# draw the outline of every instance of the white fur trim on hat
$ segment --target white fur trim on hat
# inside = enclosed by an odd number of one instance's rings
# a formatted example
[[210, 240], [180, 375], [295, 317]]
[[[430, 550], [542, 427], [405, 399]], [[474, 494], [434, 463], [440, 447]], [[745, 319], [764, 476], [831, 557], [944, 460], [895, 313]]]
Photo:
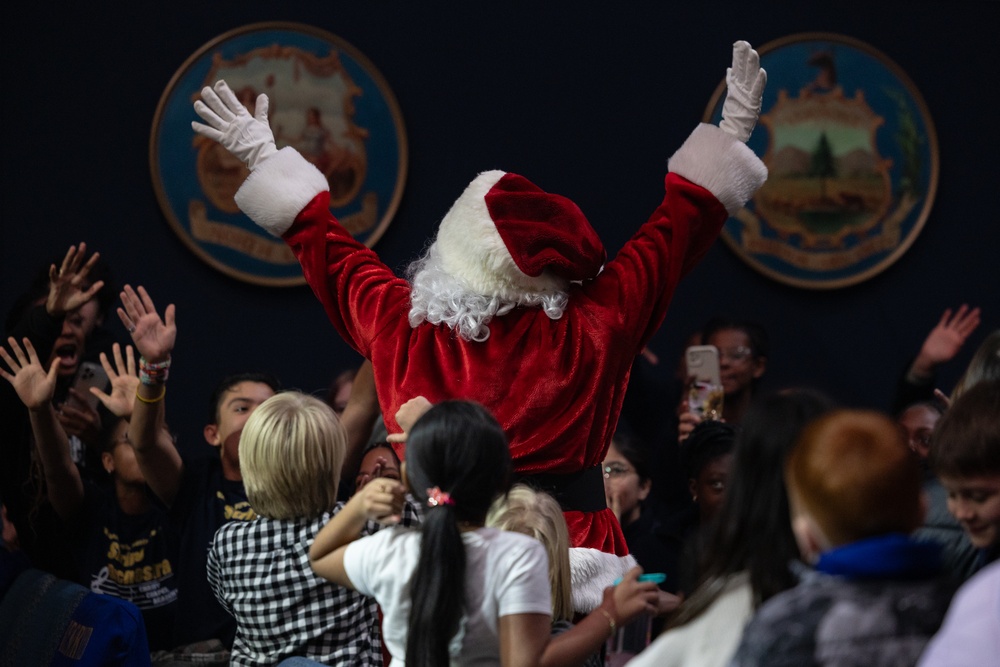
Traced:
[[329, 189], [329, 185], [323, 174], [291, 147], [285, 147], [262, 162], [254, 169], [235, 195], [235, 200], [240, 209], [258, 225], [273, 235], [280, 237], [288, 230], [301, 210], [318, 194]]
[[590, 613], [602, 603], [604, 590], [638, 564], [632, 555], [621, 557], [590, 548], [569, 548], [571, 576], [572, 600], [574, 611], [580, 614]]
[[710, 191], [723, 204], [731, 216], [740, 210], [743, 206], [765, 182], [767, 177], [767, 167], [744, 143], [715, 125], [699, 124], [680, 148], [669, 160], [669, 170]]
[[499, 233], [486, 205], [485, 197], [506, 172], [494, 170], [481, 173], [471, 182], [442, 219], [434, 245], [444, 271], [458, 280], [471, 292], [486, 296], [497, 296], [509, 300], [517, 299], [524, 294], [565, 290], [567, 282], [547, 274], [537, 277], [528, 276], [518, 268]]

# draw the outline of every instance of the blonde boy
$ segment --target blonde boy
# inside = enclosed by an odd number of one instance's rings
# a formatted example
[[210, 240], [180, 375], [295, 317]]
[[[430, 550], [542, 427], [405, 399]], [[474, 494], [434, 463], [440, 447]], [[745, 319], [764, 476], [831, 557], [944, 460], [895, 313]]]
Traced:
[[789, 456], [785, 470], [794, 530], [803, 558], [815, 567], [798, 586], [767, 601], [747, 626], [733, 665], [914, 665], [941, 622], [955, 585], [940, 575], [940, 549], [936, 544], [917, 542], [908, 535], [921, 524], [924, 510], [918, 461], [909, 452], [894, 421], [876, 412], [859, 410], [837, 410], [808, 425]]
[[335, 507], [340, 473], [346, 451], [347, 434], [330, 407], [318, 399], [296, 392], [285, 392], [268, 399], [257, 408], [245, 424], [240, 443], [240, 464], [248, 500], [259, 517], [253, 521], [226, 524], [217, 532], [208, 557], [208, 578], [218, 600], [237, 620], [237, 631], [232, 653], [232, 665], [273, 665], [290, 656], [302, 656], [330, 665], [382, 665], [381, 643], [375, 601], [316, 576], [309, 564], [308, 551], [315, 535], [340, 507]]

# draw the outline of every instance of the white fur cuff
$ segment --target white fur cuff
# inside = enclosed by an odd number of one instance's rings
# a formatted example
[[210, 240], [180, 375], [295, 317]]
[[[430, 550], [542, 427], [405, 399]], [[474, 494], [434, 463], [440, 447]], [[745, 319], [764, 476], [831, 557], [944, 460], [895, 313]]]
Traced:
[[710, 191], [723, 204], [731, 216], [740, 210], [743, 206], [763, 184], [767, 177], [767, 167], [743, 142], [716, 126], [707, 124], [699, 124], [680, 148], [669, 160], [669, 170]]
[[569, 548], [570, 559], [572, 598], [573, 608], [576, 613], [587, 614], [594, 610], [602, 603], [604, 590], [638, 564], [632, 555], [622, 557], [588, 548]]
[[318, 194], [330, 188], [323, 174], [291, 147], [285, 147], [259, 164], [246, 180], [235, 195], [235, 200], [240, 209], [258, 225], [273, 235], [279, 237], [287, 231], [301, 210]]

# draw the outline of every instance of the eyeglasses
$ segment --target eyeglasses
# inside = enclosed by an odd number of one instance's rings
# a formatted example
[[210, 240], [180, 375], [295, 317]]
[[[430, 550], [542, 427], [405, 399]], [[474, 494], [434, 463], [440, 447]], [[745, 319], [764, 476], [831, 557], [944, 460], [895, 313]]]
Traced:
[[613, 463], [603, 466], [603, 475], [605, 479], [616, 478], [622, 477], [634, 471], [633, 469], [620, 463]]
[[745, 346], [738, 346], [740, 347], [721, 349], [719, 351], [720, 359], [727, 359], [731, 361], [742, 361], [748, 358], [752, 355], [752, 350]]

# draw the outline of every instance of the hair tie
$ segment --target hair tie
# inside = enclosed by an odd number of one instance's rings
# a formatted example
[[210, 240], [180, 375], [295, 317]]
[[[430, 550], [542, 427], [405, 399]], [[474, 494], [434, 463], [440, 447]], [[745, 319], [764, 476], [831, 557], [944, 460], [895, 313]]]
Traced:
[[436, 507], [440, 505], [455, 505], [454, 501], [448, 493], [436, 486], [427, 489], [427, 493], [428, 499], [426, 504], [430, 507]]

